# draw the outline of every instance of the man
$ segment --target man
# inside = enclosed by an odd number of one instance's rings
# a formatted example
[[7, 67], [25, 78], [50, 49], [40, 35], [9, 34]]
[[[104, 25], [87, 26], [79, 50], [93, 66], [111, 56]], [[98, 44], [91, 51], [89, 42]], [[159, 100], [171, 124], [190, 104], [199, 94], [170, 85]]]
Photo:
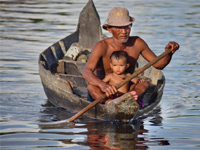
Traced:
[[[149, 62], [157, 57], [148, 46], [144, 40], [139, 37], [135, 36], [130, 36], [129, 37], [132, 25], [135, 19], [129, 15], [129, 11], [125, 8], [115, 7], [110, 11], [107, 19], [107, 23], [103, 25], [103, 29], [107, 30], [108, 32], [112, 33], [112, 37], [105, 39], [101, 41], [97, 42], [93, 49], [90, 57], [87, 63], [83, 72], [83, 78], [88, 82], [88, 86], [89, 98], [92, 98], [94, 100], [100, 97], [104, 93], [106, 93], [107, 97], [111, 97], [113, 94], [117, 93], [117, 89], [115, 87], [104, 82], [102, 80], [106, 74], [113, 72], [110, 67], [110, 55], [115, 51], [126, 51], [129, 56], [129, 62], [130, 66], [128, 69], [128, 73], [134, 73], [135, 65], [140, 54]], [[174, 52], [179, 49], [179, 44], [175, 42], [170, 42], [166, 45], [165, 50], [171, 50], [172, 52], [167, 56], [163, 58], [155, 64], [153, 66], [158, 69], [162, 69], [167, 66], [171, 59]], [[134, 90], [132, 93], [135, 99], [137, 99], [137, 96], [141, 97], [149, 86], [148, 82], [141, 82], [137, 84], [130, 87], [130, 91]]]

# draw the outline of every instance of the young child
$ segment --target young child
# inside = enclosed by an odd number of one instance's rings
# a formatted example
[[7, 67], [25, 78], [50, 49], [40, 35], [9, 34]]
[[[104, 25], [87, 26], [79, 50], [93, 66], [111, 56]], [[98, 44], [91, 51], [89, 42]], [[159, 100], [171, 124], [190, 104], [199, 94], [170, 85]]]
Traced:
[[[130, 64], [128, 62], [129, 57], [127, 53], [124, 51], [114, 51], [111, 55], [110, 57], [111, 61], [110, 65], [113, 72], [109, 74], [107, 74], [103, 80], [101, 81], [103, 81], [110, 84], [115, 86], [119, 84], [123, 80], [132, 74], [126, 72], [126, 70], [129, 66]], [[113, 99], [126, 93], [130, 90], [130, 82], [127, 83], [118, 89], [118, 93], [112, 97], [113, 98], [107, 100], [105, 103], [106, 104], [113, 100]], [[140, 82], [144, 82], [144, 79], [134, 78], [130, 81], [136, 84]]]

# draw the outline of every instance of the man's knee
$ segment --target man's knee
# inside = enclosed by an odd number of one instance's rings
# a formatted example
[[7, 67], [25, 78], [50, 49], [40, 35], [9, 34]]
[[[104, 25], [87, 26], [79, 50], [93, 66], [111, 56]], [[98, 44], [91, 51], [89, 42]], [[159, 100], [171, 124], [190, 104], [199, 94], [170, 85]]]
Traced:
[[99, 87], [94, 86], [92, 85], [88, 85], [87, 89], [90, 95], [93, 99], [95, 99], [99, 98], [99, 97], [102, 93]]
[[145, 81], [141, 83], [140, 89], [143, 94], [147, 89], [148, 89], [150, 85], [149, 82]]
[[88, 85], [87, 88], [88, 91], [90, 92], [92, 88], [92, 85]]
[[136, 85], [135, 90], [140, 93], [145, 93], [145, 92], [149, 87], [149, 82], [145, 81], [143, 82], [141, 82]]

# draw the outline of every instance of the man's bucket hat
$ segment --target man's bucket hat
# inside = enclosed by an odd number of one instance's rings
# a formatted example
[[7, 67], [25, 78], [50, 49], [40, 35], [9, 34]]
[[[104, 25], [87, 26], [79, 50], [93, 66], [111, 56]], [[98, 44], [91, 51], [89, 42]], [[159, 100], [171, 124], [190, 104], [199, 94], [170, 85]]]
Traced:
[[109, 13], [108, 17], [106, 21], [106, 22], [108, 22], [103, 25], [103, 29], [108, 30], [106, 29], [110, 26], [126, 26], [130, 24], [136, 20], [133, 17], [129, 16], [129, 12], [126, 8], [114, 7]]

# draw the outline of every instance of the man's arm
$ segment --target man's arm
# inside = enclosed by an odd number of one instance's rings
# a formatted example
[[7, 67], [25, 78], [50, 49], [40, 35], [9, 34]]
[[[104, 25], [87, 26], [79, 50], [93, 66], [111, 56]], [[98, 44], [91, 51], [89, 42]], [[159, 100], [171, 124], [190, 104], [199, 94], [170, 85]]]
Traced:
[[[166, 45], [165, 50], [171, 50], [172, 52], [168, 55], [163, 58], [153, 65], [156, 69], [163, 69], [170, 63], [172, 56], [175, 51], [179, 49], [179, 44], [175, 42], [170, 42]], [[153, 60], [157, 57], [154, 53], [142, 39], [140, 39], [139, 42], [140, 45], [142, 45], [142, 49], [141, 53], [144, 58], [148, 61], [149, 61], [149, 62]]]
[[102, 82], [98, 77], [97, 79], [96, 75], [94, 73], [94, 72], [97, 67], [98, 62], [99, 62], [102, 57], [104, 53], [104, 48], [102, 43], [101, 41], [97, 43], [94, 47], [91, 53], [91, 55], [87, 63], [86, 64], [86, 65], [82, 74], [84, 79], [88, 82], [88, 84], [96, 86], [98, 86], [103, 83]]

